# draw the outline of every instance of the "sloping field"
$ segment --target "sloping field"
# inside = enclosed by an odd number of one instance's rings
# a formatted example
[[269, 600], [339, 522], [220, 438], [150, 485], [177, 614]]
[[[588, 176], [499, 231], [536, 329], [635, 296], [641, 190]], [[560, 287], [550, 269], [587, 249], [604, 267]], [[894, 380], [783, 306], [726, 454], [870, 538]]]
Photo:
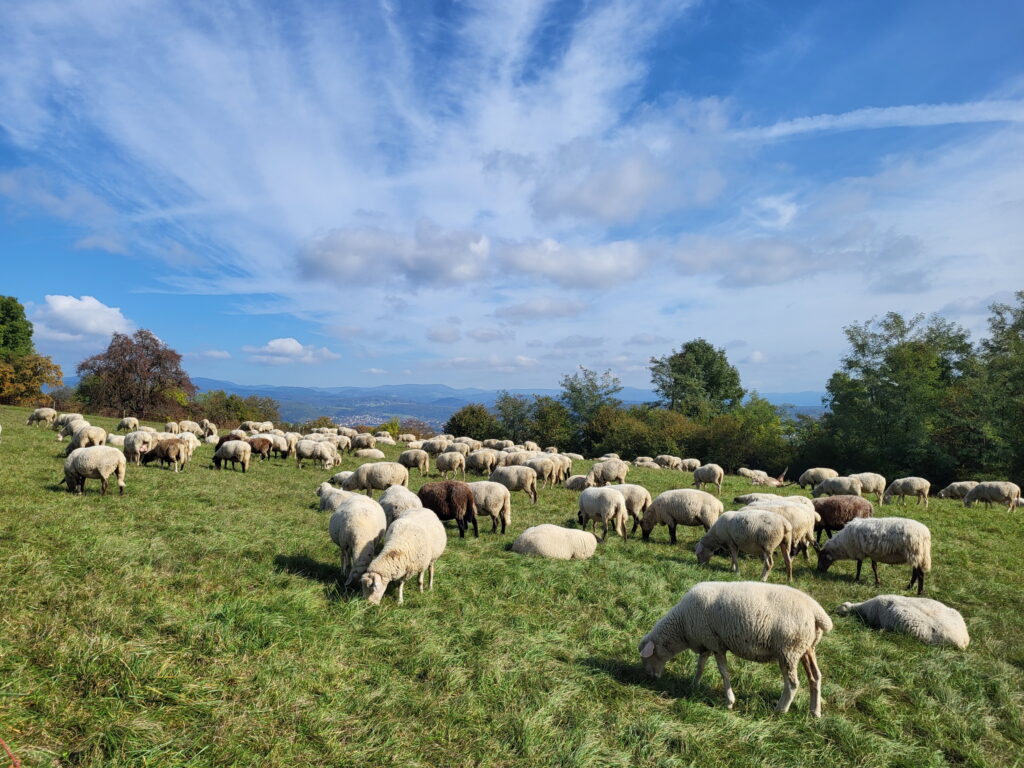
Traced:
[[[637, 641], [698, 580], [736, 580], [723, 557], [700, 569], [692, 552], [700, 529], [680, 528], [680, 546], [671, 547], [664, 527], [650, 541], [609, 539], [588, 562], [554, 562], [518, 557], [506, 547], [524, 527], [542, 522], [575, 525], [576, 494], [560, 488], [541, 490], [539, 505], [514, 493], [512, 529], [504, 536], [491, 534], [488, 521], [477, 539], [460, 540], [450, 522], [448, 550], [439, 562], [434, 593], [406, 589], [406, 604], [398, 607], [390, 593], [378, 609], [338, 585], [338, 557], [312, 490], [331, 473], [279, 460], [255, 464], [248, 474], [210, 469], [211, 446], [202, 447], [184, 473], [129, 465], [127, 495], [101, 497], [95, 480], [79, 498], [59, 488], [64, 446], [49, 429], [24, 427], [27, 409], [0, 408], [0, 734], [28, 766], [587, 766], [858, 766], [1019, 765], [1024, 759], [1024, 549], [1020, 514], [932, 499], [928, 511], [910, 505], [902, 512], [931, 526], [934, 564], [925, 593], [962, 611], [973, 639], [967, 651], [933, 648], [838, 617], [817, 651], [824, 678], [824, 718], [809, 718], [805, 679], [788, 716], [771, 712], [782, 686], [778, 668], [729, 657], [738, 706], [727, 712], [715, 666], [692, 688], [693, 654], [679, 656], [659, 681], [648, 681], [639, 664]], [[815, 573], [811, 562], [797, 561], [794, 583], [831, 611], [838, 603], [901, 590], [910, 577], [907, 566], [880, 566], [883, 587], [852, 583], [853, 562], [840, 562], [824, 577]], [[689, 474], [633, 468], [628, 479], [657, 492], [690, 485]], [[729, 477], [723, 499], [752, 489], [742, 478]], [[741, 578], [756, 578], [761, 568], [750, 557], [741, 563]], [[92, 423], [111, 429], [112, 419], [91, 418]], [[777, 564], [771, 581], [785, 580]]]

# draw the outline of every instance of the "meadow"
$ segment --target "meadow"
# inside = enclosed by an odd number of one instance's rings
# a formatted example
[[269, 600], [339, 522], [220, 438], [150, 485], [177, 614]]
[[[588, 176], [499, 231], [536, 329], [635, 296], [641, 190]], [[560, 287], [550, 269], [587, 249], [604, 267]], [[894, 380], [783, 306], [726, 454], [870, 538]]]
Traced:
[[[925, 593], [962, 611], [973, 639], [967, 651], [923, 646], [907, 637], [868, 629], [855, 618], [839, 617], [817, 649], [823, 676], [824, 718], [810, 718], [805, 678], [789, 715], [771, 711], [782, 687], [779, 669], [729, 657], [738, 705], [727, 712], [715, 666], [692, 688], [693, 654], [680, 655], [657, 682], [644, 676], [636, 643], [690, 586], [702, 580], [756, 579], [761, 565], [747, 557], [737, 578], [723, 557], [699, 568], [692, 551], [701, 529], [680, 528], [679, 546], [669, 546], [667, 528], [657, 528], [648, 542], [609, 538], [587, 562], [555, 562], [517, 556], [507, 546], [523, 528], [543, 522], [574, 526], [577, 494], [561, 488], [543, 489], [535, 506], [521, 493], [513, 494], [512, 527], [503, 537], [483, 522], [479, 538], [459, 539], [452, 522], [432, 594], [409, 587], [402, 607], [390, 592], [376, 609], [338, 583], [338, 556], [312, 491], [333, 472], [280, 460], [254, 463], [249, 473], [211, 470], [212, 447], [204, 444], [183, 473], [129, 465], [126, 496], [100, 496], [97, 480], [79, 497], [59, 488], [64, 446], [49, 429], [23, 426], [29, 409], [1, 407], [0, 420], [0, 735], [28, 766], [561, 766], [1010, 766], [1024, 764], [1024, 547], [1020, 514], [934, 499], [928, 508], [885, 506], [875, 514], [914, 516], [933, 530], [933, 564]], [[819, 576], [813, 555], [795, 560], [794, 582], [830, 611], [841, 602], [901, 591], [910, 577], [907, 566], [879, 566], [883, 584], [853, 583], [854, 563], [843, 561]], [[656, 493], [692, 483], [689, 474], [631, 468], [628, 479]], [[730, 475], [721, 496], [730, 510], [735, 495], [757, 489]], [[115, 420], [89, 417], [92, 423], [111, 429]], [[778, 561], [770, 581], [785, 581]], [[411, 489], [424, 482], [414, 470]], [[391, 459], [402, 449], [383, 447]]]

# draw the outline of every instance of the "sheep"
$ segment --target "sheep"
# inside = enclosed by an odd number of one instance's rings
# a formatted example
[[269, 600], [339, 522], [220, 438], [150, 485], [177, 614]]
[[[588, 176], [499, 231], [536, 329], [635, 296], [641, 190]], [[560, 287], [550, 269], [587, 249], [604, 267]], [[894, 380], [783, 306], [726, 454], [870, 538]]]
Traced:
[[450, 471], [456, 478], [460, 470], [462, 473], [463, 479], [465, 479], [465, 456], [460, 453], [443, 452], [436, 457], [435, 462], [435, 466], [439, 474], [443, 477], [447, 478]]
[[732, 571], [739, 573], [738, 556], [739, 552], [760, 555], [763, 565], [760, 581], [766, 581], [773, 566], [773, 551], [780, 548], [786, 567], [788, 581], [792, 581], [792, 526], [786, 518], [762, 508], [748, 507], [741, 510], [723, 513], [696, 545], [695, 550], [698, 562], [702, 565], [707, 564], [717, 549], [724, 547], [728, 549], [732, 560]]
[[937, 497], [945, 499], [953, 499], [962, 500], [968, 493], [971, 490], [979, 484], [978, 481], [962, 481], [951, 483], [937, 493]]
[[583, 461], [584, 457], [581, 454], [569, 452], [561, 454], [563, 455], [572, 461]]
[[448, 440], [436, 437], [432, 439], [424, 441], [420, 447], [421, 449], [426, 451], [431, 455], [436, 456], [444, 451], [448, 445]]
[[532, 469], [537, 473], [538, 480], [544, 488], [554, 485], [556, 476], [556, 467], [554, 462], [548, 457], [537, 457], [527, 461], [524, 465]]
[[721, 466], [713, 463], [708, 463], [693, 470], [694, 485], [698, 490], [702, 490], [704, 484], [711, 484], [717, 486], [719, 496], [720, 495], [724, 478], [724, 471]]
[[577, 515], [580, 526], [585, 530], [588, 522], [592, 522], [595, 535], [597, 521], [602, 522], [603, 536], [598, 540], [603, 541], [607, 538], [609, 522], [611, 522], [615, 532], [622, 536], [623, 540], [627, 539], [625, 528], [626, 509], [625, 498], [616, 488], [595, 487], [584, 490], [579, 497]]
[[970, 507], [977, 501], [981, 501], [988, 507], [994, 502], [1001, 504], [1007, 504], [1007, 513], [1020, 503], [1021, 495], [1021, 490], [1019, 486], [1011, 482], [987, 481], [980, 483], [968, 492], [963, 501], [965, 507]]
[[204, 430], [197, 422], [189, 420], [185, 420], [178, 422], [179, 432], [189, 432], [199, 437], [204, 436]]
[[865, 518], [852, 520], [819, 550], [818, 570], [825, 573], [836, 560], [852, 559], [857, 561], [855, 581], [859, 581], [863, 559], [870, 558], [876, 585], [880, 584], [877, 572], [877, 563], [898, 564], [907, 564], [912, 566], [912, 577], [906, 589], [910, 590], [917, 581], [919, 596], [924, 590], [924, 574], [931, 570], [930, 530], [922, 523], [906, 518], [893, 517], [889, 518]]
[[134, 417], [123, 417], [118, 423], [115, 429], [118, 432], [126, 432], [137, 431], [139, 428], [139, 420]]
[[563, 483], [563, 487], [575, 491], [581, 491], [589, 487], [594, 487], [592, 481], [589, 480], [587, 476], [581, 475], [573, 475], [565, 480]]
[[709, 493], [693, 489], [675, 489], [666, 491], [655, 497], [648, 507], [640, 523], [643, 541], [647, 541], [655, 526], [659, 524], [667, 525], [669, 529], [670, 543], [674, 545], [676, 541], [676, 526], [681, 525], [691, 526], [702, 525], [706, 532], [712, 527], [724, 510], [722, 502]]
[[374, 448], [365, 448], [356, 450], [353, 455], [359, 458], [381, 459], [385, 459], [386, 455], [381, 450]]
[[549, 524], [542, 524], [525, 529], [512, 544], [512, 551], [524, 555], [531, 555], [561, 560], [588, 559], [596, 552], [597, 540], [593, 533], [576, 529], [571, 529]]
[[481, 441], [465, 436], [457, 437], [454, 442], [464, 444], [469, 448], [469, 452], [480, 450], [483, 446]]
[[223, 465], [230, 461], [234, 470], [237, 464], [241, 464], [243, 473], [246, 473], [251, 459], [252, 448], [248, 442], [240, 440], [231, 440], [218, 447], [213, 458], [213, 462], [216, 469], [221, 469]]
[[742, 467], [736, 470], [737, 475], [745, 478], [757, 484], [759, 480], [767, 480], [769, 476], [764, 470], [752, 470], [746, 467]]
[[856, 479], [860, 482], [861, 488], [861, 495], [865, 496], [869, 493], [875, 493], [877, 502], [881, 503], [886, 486], [886, 478], [880, 474], [868, 472], [864, 472], [850, 475], [849, 477]]
[[471, 451], [470, 446], [463, 443], [452, 443], [447, 446], [442, 453], [458, 453], [466, 457]]
[[626, 463], [616, 458], [613, 458], [595, 463], [588, 474], [586, 479], [593, 485], [599, 487], [613, 482], [624, 483], [629, 468]]
[[218, 431], [217, 425], [206, 418], [202, 418], [199, 423], [203, 431], [203, 437], [216, 436]]
[[145, 425], [140, 425], [138, 431], [142, 432], [146, 432], [152, 434], [156, 434], [157, 430], [151, 426]]
[[614, 488], [624, 496], [627, 515], [633, 519], [633, 525], [629, 535], [633, 535], [652, 502], [651, 494], [645, 487], [634, 484], [620, 484]]
[[430, 470], [430, 455], [425, 451], [418, 449], [410, 449], [399, 454], [397, 461], [410, 470], [414, 468], [418, 469], [421, 476], [428, 474]]
[[398, 439], [399, 442], [407, 443], [417, 441], [416, 435], [409, 433], [402, 433], [404, 434], [399, 434]]
[[815, 535], [816, 543], [820, 542], [822, 530], [826, 533], [827, 538], [831, 539], [833, 533], [842, 530], [846, 524], [855, 519], [873, 517], [874, 511], [872, 504], [866, 499], [857, 496], [847, 495], [839, 495], [818, 499], [814, 499], [812, 503], [815, 510], [819, 515], [820, 519], [815, 526]]
[[704, 463], [700, 460], [695, 458], [687, 458], [682, 460], [680, 468], [683, 471], [691, 472], [699, 467]]
[[534, 441], [527, 440], [523, 442], [524, 448], [529, 451], [540, 452], [541, 450], [540, 446]]
[[606, 453], [598, 459], [598, 461], [617, 460], [621, 460], [620, 454], [615, 453]]
[[523, 490], [531, 499], [533, 504], [537, 504], [537, 476], [535, 471], [529, 467], [514, 466], [510, 467], [499, 467], [492, 471], [488, 479], [493, 482], [499, 482], [511, 491]]
[[928, 645], [952, 645], [962, 650], [967, 648], [970, 642], [968, 630], [962, 615], [954, 609], [938, 601], [926, 598], [889, 594], [877, 596], [861, 603], [845, 602], [835, 609], [836, 614], [844, 616], [852, 614], [858, 617], [869, 627], [908, 634]]
[[496, 533], [500, 521], [501, 534], [506, 533], [506, 527], [511, 525], [511, 492], [503, 484], [487, 481], [477, 481], [468, 484], [473, 494], [477, 509], [477, 516], [488, 515], [492, 520], [492, 533]]
[[270, 454], [274, 444], [269, 439], [258, 437], [254, 437], [245, 440], [250, 446], [254, 455], [258, 455], [262, 461], [270, 458]]
[[328, 481], [332, 486], [339, 487], [343, 484], [346, 478], [350, 477], [354, 473], [351, 471], [342, 471], [333, 475]]
[[101, 445], [77, 448], [66, 457], [64, 464], [64, 477], [58, 484], [66, 484], [68, 492], [80, 494], [84, 493], [86, 479], [99, 479], [101, 483], [101, 495], [105, 495], [108, 488], [108, 479], [112, 474], [116, 476], [120, 496], [125, 494], [126, 459], [123, 453], [114, 447]]
[[815, 508], [815, 503], [810, 499], [806, 497], [797, 495], [790, 495], [786, 496], [773, 493], [750, 493], [735, 497], [733, 501], [740, 504], [747, 505], [753, 504], [754, 502], [766, 500], [770, 501], [775, 500], [783, 500], [787, 503], [801, 504], [811, 509]]
[[180, 434], [180, 425], [176, 422], [166, 422], [164, 431], [174, 435]]
[[802, 662], [810, 690], [810, 715], [821, 717], [821, 673], [814, 650], [824, 634], [832, 630], [833, 624], [827, 613], [812, 597], [792, 587], [754, 582], [702, 582], [693, 587], [664, 615], [638, 644], [639, 653], [647, 673], [656, 679], [663, 674], [666, 663], [684, 650], [693, 650], [698, 656], [692, 686], [699, 684], [708, 656], [714, 655], [723, 683], [727, 708], [732, 709], [735, 703], [726, 661], [727, 651], [748, 660], [764, 663], [776, 661], [782, 671], [784, 689], [775, 709], [782, 714], [789, 710], [799, 685], [797, 666]]
[[105, 444], [119, 449], [123, 452], [125, 447], [125, 436], [108, 434], [105, 441]]
[[149, 432], [139, 430], [126, 435], [124, 439], [124, 452], [127, 459], [136, 465], [140, 464], [142, 455], [151, 450], [157, 441], [154, 434]]
[[660, 466], [671, 469], [681, 470], [683, 460], [679, 457], [664, 454], [653, 457], [654, 459]]
[[74, 421], [84, 420], [83, 414], [67, 412], [69, 413], [63, 413], [56, 417], [52, 424], [53, 428], [58, 429]]
[[553, 483], [561, 483], [572, 474], [572, 459], [562, 454], [549, 454], [545, 457], [551, 461], [554, 467]]
[[637, 459], [634, 463], [637, 467], [654, 470], [661, 470], [662, 466], [651, 459], [652, 460], [643, 460]]
[[324, 481], [318, 486], [315, 492], [319, 500], [318, 505], [319, 511], [335, 511], [344, 500], [353, 497], [355, 494], [336, 488], [328, 482]]
[[388, 524], [408, 510], [422, 508], [422, 504], [418, 496], [402, 485], [393, 485], [384, 491], [380, 499], [380, 506], [384, 511], [386, 520]]
[[483, 448], [479, 450], [473, 451], [466, 457], [466, 467], [468, 471], [483, 475], [489, 475], [498, 465], [499, 456], [498, 452], [492, 449]]
[[272, 433], [259, 433], [254, 437], [264, 439], [270, 442], [272, 451], [282, 458], [287, 459], [291, 451], [291, 447], [287, 438], [283, 435], [279, 435]]
[[342, 488], [349, 491], [365, 490], [367, 496], [372, 496], [373, 490], [384, 490], [393, 485], [409, 486], [409, 474], [407, 468], [396, 462], [372, 462], [360, 466], [354, 470], [353, 474], [343, 481]]
[[424, 484], [417, 492], [423, 507], [434, 511], [440, 521], [455, 519], [459, 532], [460, 538], [464, 538], [469, 523], [473, 525], [474, 537], [478, 537], [477, 508], [473, 492], [467, 483], [456, 481], [442, 481]]
[[807, 470], [801, 474], [797, 481], [799, 488], [811, 487], [812, 488], [823, 480], [838, 477], [840, 473], [833, 469], [821, 467], [815, 467]]
[[446, 549], [447, 535], [443, 525], [435, 515], [425, 509], [420, 511], [412, 510], [392, 522], [385, 531], [382, 550], [370, 563], [360, 579], [362, 593], [371, 605], [379, 605], [389, 582], [395, 581], [399, 583], [397, 601], [399, 605], [404, 602], [404, 582], [408, 577], [418, 574], [420, 591], [423, 591], [423, 573], [429, 570], [429, 590], [433, 588], [435, 563]]
[[559, 453], [559, 450], [557, 446], [548, 446], [544, 448], [544, 452], [549, 453], [555, 454]]
[[788, 503], [784, 498], [779, 499], [756, 501], [749, 507], [763, 508], [781, 515], [789, 521], [792, 527], [792, 546], [791, 555], [795, 556], [802, 552], [806, 562], [808, 558], [807, 549], [816, 545], [815, 530], [821, 519], [820, 514], [813, 509], [801, 504]]
[[345, 436], [351, 439], [360, 433], [358, 431], [350, 427], [336, 427], [336, 434]]
[[904, 502], [905, 496], [915, 496], [919, 505], [923, 499], [924, 506], [928, 508], [928, 497], [930, 489], [930, 482], [923, 478], [917, 477], [905, 477], [893, 481], [885, 491], [880, 504], [889, 504], [894, 496], [898, 496], [901, 506]]
[[43, 408], [37, 408], [27, 417], [26, 426], [33, 425], [37, 425], [41, 423], [47, 426], [53, 425], [57, 418], [57, 411], [52, 408], [45, 407]]
[[304, 459], [314, 461], [320, 468], [326, 470], [340, 463], [336, 450], [333, 445], [327, 442], [320, 442], [304, 439], [297, 442], [295, 446], [295, 452], [297, 467], [301, 470]]
[[342, 573], [347, 576], [344, 584], [348, 585], [363, 575], [373, 557], [375, 547], [383, 537], [388, 524], [386, 520], [384, 511], [376, 501], [360, 496], [351, 495], [340, 503], [329, 519], [329, 534], [332, 541], [339, 547]]
[[81, 418], [78, 418], [57, 427], [57, 434], [56, 441], [62, 442], [64, 438], [73, 436], [76, 431], [91, 426], [89, 422]]
[[76, 430], [73, 434], [66, 451], [65, 456], [70, 455], [71, 451], [79, 448], [92, 446], [103, 445], [106, 439], [107, 434], [105, 430], [99, 427], [89, 426], [85, 426]]
[[373, 449], [377, 443], [376, 439], [372, 434], [366, 433], [360, 433], [351, 438], [351, 445], [353, 449]]
[[845, 495], [862, 496], [862, 488], [859, 480], [852, 477], [835, 477], [823, 480], [814, 486], [811, 494], [814, 499], [820, 496]]

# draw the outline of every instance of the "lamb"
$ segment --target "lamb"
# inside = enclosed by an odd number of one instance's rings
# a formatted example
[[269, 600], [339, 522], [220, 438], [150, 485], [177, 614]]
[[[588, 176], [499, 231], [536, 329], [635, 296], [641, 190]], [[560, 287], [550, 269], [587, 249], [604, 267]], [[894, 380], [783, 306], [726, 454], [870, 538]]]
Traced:
[[461, 470], [463, 479], [465, 479], [465, 457], [462, 453], [454, 452], [444, 452], [436, 456], [435, 463], [436, 468], [441, 476], [447, 478], [450, 471], [456, 477]]
[[905, 477], [893, 481], [885, 491], [880, 504], [889, 504], [894, 496], [898, 496], [902, 505], [906, 496], [915, 496], [919, 505], [922, 501], [927, 509], [930, 486], [930, 482], [923, 478], [917, 477]]
[[360, 433], [351, 438], [351, 445], [353, 449], [373, 449], [377, 443], [376, 439], [372, 434], [366, 433]]
[[367, 496], [372, 496], [373, 490], [384, 490], [393, 485], [409, 486], [409, 474], [407, 468], [396, 462], [374, 462], [361, 465], [342, 484], [342, 488], [349, 491], [365, 490]]
[[336, 488], [328, 482], [324, 482], [320, 484], [315, 492], [319, 500], [318, 507], [320, 511], [335, 511], [343, 501], [354, 496], [355, 494]]
[[524, 465], [534, 470], [538, 476], [538, 481], [542, 483], [543, 487], [549, 487], [554, 485], [556, 477], [556, 467], [554, 462], [548, 457], [537, 457], [526, 461]]
[[121, 432], [126, 432], [137, 431], [139, 428], [139, 420], [134, 417], [123, 417], [118, 423], [114, 431]]
[[589, 480], [587, 476], [581, 475], [573, 475], [565, 480], [563, 483], [563, 487], [573, 491], [581, 491], [589, 487], [593, 487], [593, 483]]
[[497, 467], [490, 475], [488, 479], [493, 482], [499, 482], [511, 491], [523, 490], [531, 499], [533, 504], [537, 504], [537, 479], [536, 472], [529, 467], [514, 466], [510, 467]]
[[970, 637], [962, 615], [954, 609], [940, 602], [926, 598], [889, 594], [880, 595], [860, 603], [845, 602], [836, 608], [835, 613], [843, 616], [852, 614], [860, 618], [869, 627], [909, 634], [927, 645], [952, 645], [962, 650], [969, 645]]
[[676, 529], [678, 525], [694, 526], [701, 525], [707, 532], [715, 523], [724, 510], [722, 502], [709, 493], [693, 489], [676, 489], [666, 491], [658, 495], [648, 507], [641, 522], [642, 539], [647, 542], [654, 527], [659, 524], [667, 525], [669, 529], [670, 543], [674, 545], [676, 541]]
[[361, 458], [368, 458], [381, 460], [386, 458], [386, 455], [381, 450], [374, 448], [365, 448], [354, 451], [354, 456]]
[[825, 573], [836, 560], [851, 559], [858, 561], [855, 580], [859, 582], [862, 564], [865, 557], [871, 559], [876, 585], [880, 584], [877, 572], [877, 563], [898, 564], [909, 564], [912, 568], [912, 577], [906, 589], [910, 590], [917, 581], [919, 596], [924, 590], [924, 574], [931, 570], [930, 530], [923, 523], [906, 518], [892, 517], [888, 518], [868, 518], [852, 520], [819, 550], [818, 570]]
[[818, 467], [809, 469], [802, 473], [796, 483], [802, 488], [809, 487], [813, 487], [824, 480], [837, 477], [840, 475], [836, 470], [828, 468]]
[[593, 533], [576, 529], [571, 529], [549, 524], [540, 524], [526, 529], [518, 536], [512, 546], [512, 551], [524, 555], [531, 555], [561, 560], [588, 559], [596, 552], [597, 540]]
[[423, 507], [432, 510], [441, 521], [455, 520], [459, 530], [460, 538], [464, 538], [468, 525], [473, 524], [474, 537], [478, 537], [477, 508], [474, 495], [467, 483], [456, 481], [442, 481], [424, 484], [419, 490], [418, 495]]
[[329, 534], [332, 541], [339, 547], [342, 573], [346, 575], [345, 585], [349, 585], [365, 573], [374, 553], [375, 546], [383, 538], [387, 525], [384, 511], [379, 504], [371, 499], [360, 496], [351, 495], [348, 499], [343, 500], [329, 519]]
[[41, 423], [47, 426], [53, 425], [57, 418], [57, 411], [52, 408], [45, 407], [36, 409], [27, 417], [26, 426], [31, 425], [37, 425]]
[[660, 466], [671, 469], [681, 470], [682, 468], [683, 460], [679, 457], [664, 454], [653, 457], [654, 459]]
[[593, 485], [599, 487], [613, 482], [624, 483], [629, 468], [627, 464], [617, 458], [600, 461], [594, 464], [587, 476], [587, 480]]
[[683, 471], [691, 472], [701, 466], [703, 462], [701, 460], [694, 458], [687, 458], [682, 460], [680, 468]]
[[733, 501], [740, 504], [749, 505], [755, 502], [765, 500], [771, 501], [776, 500], [782, 500], [788, 503], [800, 504], [811, 509], [815, 509], [815, 503], [810, 499], [806, 497], [797, 495], [790, 495], [786, 496], [773, 493], [750, 493], [735, 497]]
[[629, 535], [633, 535], [652, 502], [651, 493], [644, 486], [633, 484], [620, 484], [614, 489], [621, 493], [625, 500], [627, 515], [633, 519], [633, 525]]
[[873, 517], [874, 510], [870, 502], [862, 497], [847, 495], [839, 495], [813, 500], [813, 505], [821, 520], [815, 526], [816, 543], [820, 542], [822, 530], [831, 540], [833, 532], [842, 530], [846, 524], [855, 519]]
[[693, 470], [694, 485], [698, 490], [702, 490], [704, 484], [711, 484], [717, 486], [719, 496], [722, 489], [722, 483], [724, 479], [724, 471], [721, 466], [713, 463], [708, 463]]
[[131, 432], [125, 436], [124, 451], [126, 459], [139, 466], [142, 455], [151, 449], [155, 445], [157, 441], [153, 433], [141, 431]]
[[70, 441], [65, 455], [69, 455], [74, 449], [85, 447], [103, 445], [106, 439], [107, 434], [105, 430], [99, 427], [89, 426], [84, 426], [75, 431]]
[[240, 440], [233, 440], [225, 443], [218, 448], [214, 454], [213, 461], [215, 468], [221, 469], [223, 465], [230, 461], [234, 470], [237, 464], [241, 464], [243, 474], [247, 471], [250, 462], [252, 449], [248, 442]]
[[994, 502], [1001, 504], [1007, 504], [1007, 513], [1020, 503], [1021, 495], [1021, 490], [1019, 486], [1011, 482], [987, 481], [980, 483], [968, 492], [963, 501], [965, 507], [970, 507], [977, 501], [981, 501], [988, 507]]
[[852, 477], [835, 477], [823, 480], [814, 486], [812, 493], [813, 498], [825, 495], [829, 496], [836, 495], [845, 495], [862, 496], [860, 480]]
[[761, 581], [766, 581], [773, 566], [773, 551], [780, 548], [786, 567], [788, 581], [792, 581], [792, 527], [788, 520], [778, 514], [762, 509], [748, 507], [741, 510], [723, 513], [696, 545], [697, 560], [702, 565], [707, 564], [717, 549], [724, 547], [728, 549], [732, 560], [732, 571], [739, 573], [738, 554], [743, 552], [760, 556], [763, 564]]
[[423, 508], [418, 496], [402, 485], [393, 485], [383, 492], [379, 503], [384, 512], [388, 526], [395, 519], [409, 510]]
[[421, 476], [428, 474], [430, 470], [430, 457], [428, 453], [419, 449], [410, 449], [399, 454], [397, 461], [408, 469], [417, 468]]
[[622, 536], [623, 540], [627, 539], [625, 528], [626, 508], [625, 499], [619, 491], [614, 488], [595, 487], [584, 490], [579, 497], [578, 508], [578, 522], [585, 531], [588, 522], [592, 522], [595, 534], [598, 520], [602, 523], [603, 534], [599, 541], [603, 541], [607, 538], [609, 522], [611, 522], [615, 532]]
[[112, 474], [116, 476], [120, 496], [125, 494], [126, 459], [123, 453], [114, 447], [106, 446], [89, 446], [76, 449], [64, 460], [64, 479], [60, 482], [66, 484], [69, 493], [84, 493], [86, 479], [99, 479], [101, 483], [101, 495], [105, 495], [108, 488], [108, 479]]
[[877, 502], [881, 503], [886, 486], [886, 478], [880, 474], [868, 472], [849, 475], [860, 482], [861, 488], [861, 495], [865, 496], [869, 493], [875, 493]]
[[488, 515], [492, 520], [492, 533], [496, 533], [500, 521], [501, 534], [506, 533], [506, 527], [511, 525], [511, 492], [503, 484], [487, 481], [467, 483], [473, 494], [478, 516]]
[[753, 582], [703, 582], [694, 586], [655, 625], [639, 643], [639, 652], [647, 673], [656, 679], [663, 674], [666, 663], [684, 650], [692, 650], [698, 655], [693, 687], [699, 683], [708, 657], [713, 654], [722, 677], [727, 708], [731, 710], [735, 703], [726, 661], [726, 653], [730, 652], [742, 658], [763, 663], [777, 661], [782, 671], [784, 688], [775, 712], [786, 713], [791, 705], [799, 685], [797, 666], [802, 662], [810, 690], [810, 715], [821, 717], [821, 673], [814, 650], [824, 634], [832, 630], [834, 624], [822, 607], [811, 596], [791, 587]]
[[499, 458], [499, 453], [492, 449], [484, 448], [470, 453], [466, 458], [466, 466], [468, 471], [483, 475], [488, 475], [498, 466]]
[[403, 590], [405, 579], [418, 573], [420, 590], [423, 591], [423, 572], [429, 571], [429, 589], [433, 588], [435, 564], [446, 548], [447, 535], [443, 525], [437, 517], [428, 510], [417, 511], [413, 510], [392, 522], [386, 529], [382, 551], [373, 559], [360, 579], [363, 595], [371, 605], [379, 604], [389, 583], [394, 580], [399, 583], [397, 600], [400, 605], [404, 600]]
[[951, 483], [941, 490], [937, 495], [940, 498], [956, 499], [961, 500], [975, 487], [979, 484], [978, 481], [961, 481]]

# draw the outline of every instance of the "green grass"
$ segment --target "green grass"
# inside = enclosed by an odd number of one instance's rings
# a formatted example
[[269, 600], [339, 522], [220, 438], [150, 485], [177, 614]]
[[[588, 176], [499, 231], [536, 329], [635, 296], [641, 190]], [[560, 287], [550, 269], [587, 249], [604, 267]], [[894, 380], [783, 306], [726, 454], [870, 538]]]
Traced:
[[[782, 683], [777, 667], [730, 658], [738, 707], [728, 713], [713, 664], [699, 687], [692, 689], [693, 654], [680, 655], [658, 682], [644, 678], [636, 649], [638, 638], [697, 581], [734, 579], [724, 558], [698, 569], [692, 550], [699, 530], [682, 527], [677, 548], [660, 527], [648, 543], [608, 539], [589, 562], [554, 562], [518, 557], [506, 547], [524, 527], [543, 522], [574, 524], [576, 493], [542, 489], [538, 506], [515, 493], [510, 533], [460, 540], [453, 526], [432, 594], [407, 589], [404, 607], [389, 594], [378, 609], [338, 586], [336, 549], [327, 536], [327, 516], [315, 511], [313, 489], [331, 473], [276, 460], [255, 464], [249, 473], [209, 470], [212, 447], [203, 446], [183, 473], [129, 466], [126, 497], [100, 497], [96, 480], [80, 498], [58, 489], [64, 447], [49, 430], [23, 427], [27, 409], [0, 407], [0, 734], [29, 766], [571, 766], [1020, 765], [1024, 759], [1024, 633], [1021, 523], [1019, 515], [933, 500], [929, 509], [886, 507], [882, 514], [908, 514], [928, 523], [933, 533], [933, 564], [925, 593], [962, 611], [973, 640], [967, 652], [922, 646], [906, 637], [870, 631], [853, 618], [839, 618], [818, 649], [824, 677], [824, 718], [809, 718], [805, 680], [789, 715], [772, 714]], [[824, 578], [810, 564], [797, 560], [794, 582], [827, 608], [906, 586], [909, 567], [881, 566], [883, 587], [852, 583], [853, 563], [838, 563]], [[681, 473], [631, 469], [629, 479], [657, 492], [689, 484]], [[744, 480], [729, 477], [723, 499], [751, 490]], [[760, 564], [744, 559], [741, 577], [756, 578]], [[109, 429], [114, 420], [90, 419]]]

